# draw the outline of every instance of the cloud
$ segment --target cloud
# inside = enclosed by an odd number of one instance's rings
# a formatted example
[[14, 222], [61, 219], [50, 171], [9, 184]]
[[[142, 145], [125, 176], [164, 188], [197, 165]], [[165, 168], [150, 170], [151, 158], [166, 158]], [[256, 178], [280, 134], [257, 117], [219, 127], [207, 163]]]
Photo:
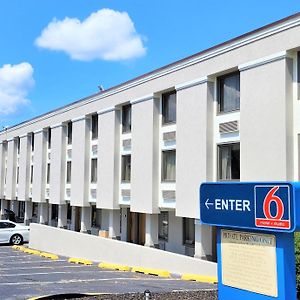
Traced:
[[62, 20], [53, 19], [42, 32], [35, 42], [37, 46], [51, 50], [63, 51], [69, 55], [72, 59], [84, 61], [89, 61], [97, 59], [112, 61], [121, 61], [140, 57], [146, 54], [146, 49], [143, 44], [142, 38], [137, 32], [133, 22], [126, 12], [120, 12], [109, 9], [102, 9], [88, 16], [85, 20], [81, 21], [76, 18], [66, 18]]
[[24, 62], [16, 65], [7, 64], [3, 65], [0, 69], [0, 115], [8, 115], [16, 112], [19, 107], [23, 105], [27, 105], [31, 102], [26, 98], [29, 91], [34, 85], [33, 72], [33, 68], [28, 62]]

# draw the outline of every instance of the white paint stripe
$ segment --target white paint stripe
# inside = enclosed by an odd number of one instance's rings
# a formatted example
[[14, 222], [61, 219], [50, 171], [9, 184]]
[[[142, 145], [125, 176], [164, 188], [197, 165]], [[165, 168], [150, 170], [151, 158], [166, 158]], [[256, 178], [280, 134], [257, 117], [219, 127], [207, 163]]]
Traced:
[[46, 260], [35, 260], [25, 261], [9, 262], [2, 263], [2, 265], [20, 264], [24, 264], [39, 263], [48, 263], [65, 262], [66, 264], [66, 260], [59, 260], [51, 261], [44, 259]]
[[[36, 267], [30, 266], [30, 270], [31, 269], [51, 269], [68, 268], [82, 268], [82, 265], [56, 265], [52, 266], [38, 266]], [[29, 267], [23, 267], [19, 268], [15, 267], [14, 270], [28, 270], [29, 268]], [[0, 270], [3, 271], [10, 271], [11, 273], [12, 269], [10, 268], [1, 268]], [[104, 271], [100, 269], [99, 269], [99, 271]]]
[[[12, 274], [1, 274], [1, 277], [12, 277], [25, 276], [32, 275], [30, 276], [39, 275], [44, 275], [61, 274], [73, 274], [74, 276], [74, 271], [55, 271], [51, 272], [46, 272], [30, 273]], [[95, 270], [91, 269], [92, 270], [81, 270], [75, 272], [77, 273], [95, 273]], [[107, 271], [109, 272], [105, 272], [105, 274], [111, 272], [109, 273], [119, 272], [117, 271]], [[123, 271], [118, 271], [121, 272]]]
[[116, 280], [123, 281], [146, 281], [144, 282], [151, 281], [179, 281], [178, 279], [162, 278], [138, 278], [134, 277], [136, 278], [111, 278], [91, 279], [83, 279], [79, 280], [75, 279], [71, 280], [51, 281], [47, 281], [43, 282], [42, 281], [38, 282], [27, 282], [29, 281], [24, 282], [20, 282], [10, 283], [11, 282], [5, 283], [1, 283], [0, 281], [0, 286], [4, 286], [9, 285], [7, 286], [20, 285], [38, 285], [55, 284], [59, 284], [78, 283], [91, 282], [112, 281], [118, 281]]
[[19, 254], [21, 255], [10, 256], [6, 255], [8, 256], [0, 256], [0, 259], [4, 258], [2, 259], [13, 258], [24, 258], [28, 257], [28, 255], [24, 256], [26, 255], [23, 255]]

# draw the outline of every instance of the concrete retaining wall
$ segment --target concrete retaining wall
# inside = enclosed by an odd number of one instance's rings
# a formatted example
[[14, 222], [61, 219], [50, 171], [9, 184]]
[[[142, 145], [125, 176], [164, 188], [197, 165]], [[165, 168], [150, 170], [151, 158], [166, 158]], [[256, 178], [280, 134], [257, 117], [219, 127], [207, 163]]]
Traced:
[[159, 269], [164, 269], [176, 274], [189, 273], [210, 276], [217, 276], [217, 267], [216, 263], [206, 261], [182, 255], [129, 243], [90, 235], [48, 226], [32, 223], [30, 226], [30, 240], [29, 247], [35, 249], [52, 253], [68, 257], [85, 258], [97, 262], [104, 262], [122, 264], [129, 266], [135, 266]]

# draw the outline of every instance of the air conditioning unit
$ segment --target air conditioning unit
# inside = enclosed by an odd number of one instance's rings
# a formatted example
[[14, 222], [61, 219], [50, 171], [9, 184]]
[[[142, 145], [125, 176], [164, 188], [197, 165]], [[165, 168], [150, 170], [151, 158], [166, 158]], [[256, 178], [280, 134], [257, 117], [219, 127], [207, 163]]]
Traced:
[[68, 160], [72, 159], [72, 149], [67, 149], [67, 159], [70, 159]]
[[173, 132], [167, 132], [163, 133], [163, 141], [166, 142], [171, 142], [176, 141], [176, 131], [171, 131]]
[[98, 150], [98, 145], [92, 145], [92, 154], [93, 156], [97, 156]]
[[222, 123], [219, 124], [219, 133], [222, 134], [237, 132], [239, 131], [238, 121], [236, 120], [237, 121], [233, 121]]

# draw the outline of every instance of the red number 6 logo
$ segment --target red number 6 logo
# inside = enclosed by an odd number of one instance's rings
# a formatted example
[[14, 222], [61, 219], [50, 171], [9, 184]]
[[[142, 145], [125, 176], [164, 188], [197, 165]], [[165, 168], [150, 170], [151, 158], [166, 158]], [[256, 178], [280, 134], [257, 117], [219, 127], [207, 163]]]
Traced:
[[[263, 210], [264, 214], [267, 219], [281, 220], [283, 216], [284, 212], [284, 205], [280, 197], [274, 195], [279, 188], [279, 186], [275, 186], [269, 191], [264, 200], [263, 206]], [[272, 216], [271, 214], [270, 207], [272, 202], [275, 202], [276, 204], [276, 208], [277, 212], [275, 216]]]

